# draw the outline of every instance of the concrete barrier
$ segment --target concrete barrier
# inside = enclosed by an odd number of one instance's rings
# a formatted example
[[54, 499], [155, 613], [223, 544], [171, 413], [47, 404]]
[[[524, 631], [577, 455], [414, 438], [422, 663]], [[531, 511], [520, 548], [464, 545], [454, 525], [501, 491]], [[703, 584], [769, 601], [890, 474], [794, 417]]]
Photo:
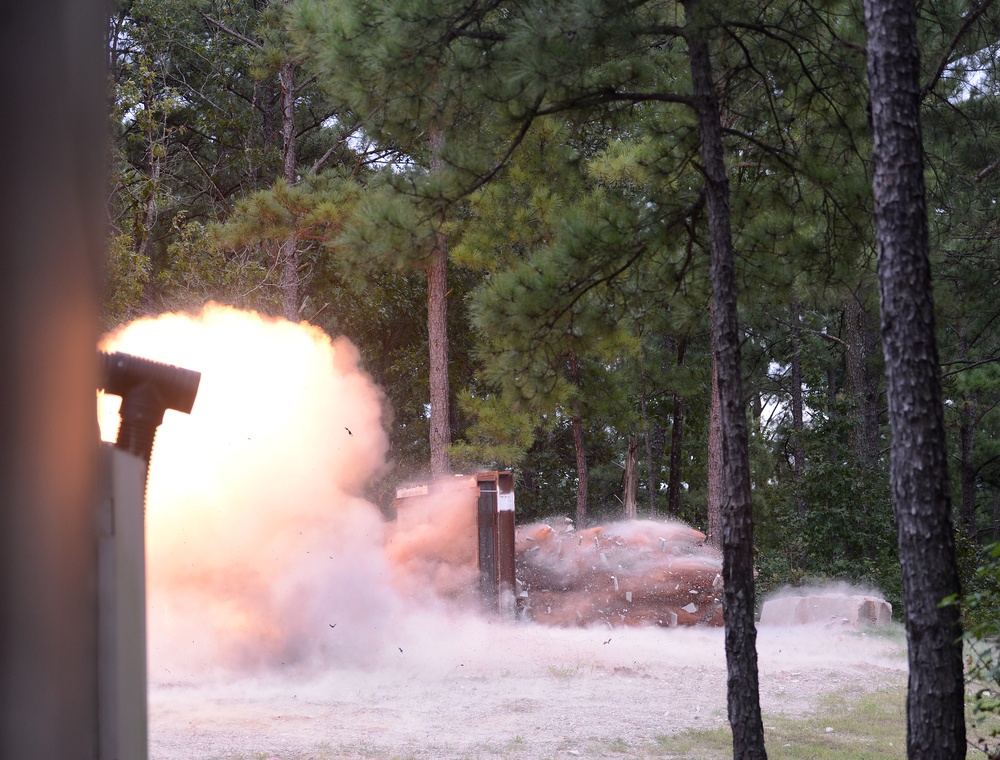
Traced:
[[892, 613], [891, 605], [884, 600], [873, 596], [832, 594], [828, 595], [784, 596], [766, 601], [763, 606], [760, 621], [760, 625], [777, 625], [782, 626], [808, 624], [840, 625], [853, 628], [880, 627], [890, 624]]

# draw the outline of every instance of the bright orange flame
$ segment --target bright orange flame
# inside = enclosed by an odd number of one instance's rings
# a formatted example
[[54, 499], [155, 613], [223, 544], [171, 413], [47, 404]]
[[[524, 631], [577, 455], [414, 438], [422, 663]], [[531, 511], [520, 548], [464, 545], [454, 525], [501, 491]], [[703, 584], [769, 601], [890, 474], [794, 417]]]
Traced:
[[[198, 315], [170, 314], [133, 323], [103, 340], [102, 351], [119, 351], [202, 372], [201, 386], [190, 416], [168, 410], [157, 435], [150, 468], [146, 515], [151, 659], [178, 655], [192, 667], [219, 661], [234, 665], [302, 661], [335, 646], [339, 654], [365, 649], [394, 603], [387, 586], [382, 549], [383, 524], [377, 509], [359, 495], [364, 484], [382, 465], [387, 448], [379, 391], [358, 366], [358, 351], [344, 338], [333, 342], [318, 328], [211, 305]], [[101, 399], [102, 437], [110, 439], [116, 435], [118, 398]]]

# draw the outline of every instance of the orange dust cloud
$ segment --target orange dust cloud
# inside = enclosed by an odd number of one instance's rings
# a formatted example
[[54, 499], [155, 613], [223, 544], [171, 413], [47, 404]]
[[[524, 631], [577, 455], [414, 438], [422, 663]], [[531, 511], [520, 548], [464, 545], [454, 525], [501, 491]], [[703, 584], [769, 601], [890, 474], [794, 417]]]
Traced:
[[406, 600], [427, 604], [444, 600], [453, 608], [475, 610], [480, 608], [479, 584], [477, 515], [478, 486], [475, 477], [457, 477], [438, 481], [433, 493], [399, 500], [395, 504], [397, 519], [388, 525], [387, 556], [393, 571], [394, 583]]
[[560, 626], [586, 626], [600, 623], [611, 627], [643, 625], [722, 625], [722, 562], [718, 551], [703, 545], [705, 535], [679, 522], [632, 520], [576, 531], [571, 523], [538, 523], [518, 528], [515, 545], [518, 577], [527, 593], [527, 615], [537, 622]]
[[[388, 447], [382, 420], [380, 392], [358, 366], [358, 351], [344, 338], [332, 341], [318, 328], [212, 305], [196, 315], [170, 314], [134, 322], [104, 339], [101, 350], [123, 352], [201, 372], [201, 386], [190, 416], [168, 410], [157, 435], [150, 469], [146, 509], [150, 672], [158, 667], [196, 670], [215, 664], [238, 668], [322, 661], [363, 662], [389, 626], [396, 606], [383, 554], [383, 523], [376, 508], [359, 495], [365, 482], [381, 467]], [[110, 441], [116, 436], [118, 398], [100, 398], [101, 436]]]

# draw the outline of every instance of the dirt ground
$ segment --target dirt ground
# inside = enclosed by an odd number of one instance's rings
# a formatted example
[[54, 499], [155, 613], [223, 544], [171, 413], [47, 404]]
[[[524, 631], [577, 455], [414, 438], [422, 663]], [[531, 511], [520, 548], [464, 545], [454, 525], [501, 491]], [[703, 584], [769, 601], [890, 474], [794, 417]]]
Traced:
[[[726, 726], [726, 675], [721, 629], [557, 629], [527, 624], [505, 626], [472, 619], [428, 620], [412, 622], [373, 640], [367, 663], [357, 665], [313, 664], [251, 674], [223, 673], [199, 666], [180, 676], [185, 666], [150, 666], [150, 755], [154, 760], [366, 758], [550, 758], [642, 756], [644, 747], [668, 745], [670, 734]], [[905, 640], [899, 629], [879, 633], [801, 626], [788, 628], [760, 627], [758, 640], [763, 716], [802, 715], [815, 709], [823, 695], [834, 693], [858, 694], [906, 688]]]

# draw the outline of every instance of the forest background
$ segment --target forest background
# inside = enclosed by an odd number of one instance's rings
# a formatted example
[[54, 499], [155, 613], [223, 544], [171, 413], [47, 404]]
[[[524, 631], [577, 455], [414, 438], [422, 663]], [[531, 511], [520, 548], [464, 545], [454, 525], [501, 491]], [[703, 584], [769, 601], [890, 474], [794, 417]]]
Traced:
[[[679, 518], [713, 534], [713, 375], [707, 211], [690, 72], [676, 34], [685, 9], [673, 3], [640, 4], [628, 14], [598, 2], [529, 3], [137, 0], [116, 3], [108, 33], [113, 161], [110, 260], [104, 304], [107, 328], [140, 316], [219, 302], [308, 322], [354, 341], [390, 408], [391, 467], [371, 488], [371, 499], [386, 509], [398, 483], [475, 467], [514, 469], [519, 522], [566, 514], [588, 523], [631, 515]], [[902, 586], [888, 475], [888, 416], [880, 341], [864, 23], [860, 2], [729, 2], [709, 35], [729, 177], [738, 292], [742, 380], [747, 406], [758, 594], [788, 584], [834, 578], [875, 586], [900, 606]], [[970, 7], [945, 0], [918, 4], [923, 64], [922, 112], [935, 305], [960, 573], [969, 593], [986, 593], [987, 545], [1000, 539], [1000, 367], [1000, 258], [998, 88], [999, 13], [989, 1]]]

